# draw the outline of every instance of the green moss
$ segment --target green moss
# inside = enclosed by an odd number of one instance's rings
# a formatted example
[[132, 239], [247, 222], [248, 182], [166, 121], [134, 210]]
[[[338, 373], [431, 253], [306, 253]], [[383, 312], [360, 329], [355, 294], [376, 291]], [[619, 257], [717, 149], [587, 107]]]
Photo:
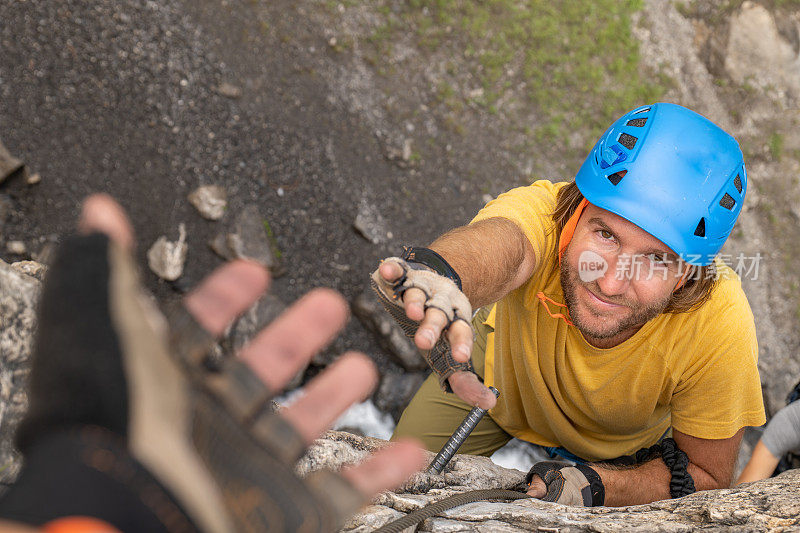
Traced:
[[484, 0], [479, 2], [467, 0], [408, 0], [402, 3], [383, 0], [379, 5], [386, 18], [370, 38], [385, 53], [396, 31], [415, 31], [421, 48], [433, 51], [443, 47], [457, 47], [467, 60], [469, 72], [457, 73], [478, 77], [485, 95], [476, 101], [491, 113], [499, 113], [498, 102], [512, 86], [525, 86], [525, 96], [543, 117], [540, 136], [558, 135], [557, 141], [563, 141], [576, 127], [594, 137], [600, 134], [618, 115], [637, 105], [658, 100], [672, 80], [659, 73], [658, 66], [640, 65], [638, 43], [631, 33], [631, 14], [642, 8], [642, 0], [598, 0], [591, 2], [552, 2], [544, 0]]
[[268, 221], [263, 219], [263, 225], [267, 234], [269, 240], [273, 251], [277, 259], [279, 260], [282, 258], [283, 254], [278, 245], [272, 229]]
[[781, 134], [776, 132], [770, 135], [769, 142], [769, 149], [773, 160], [780, 161], [781, 157], [783, 153], [784, 145], [784, 136]]

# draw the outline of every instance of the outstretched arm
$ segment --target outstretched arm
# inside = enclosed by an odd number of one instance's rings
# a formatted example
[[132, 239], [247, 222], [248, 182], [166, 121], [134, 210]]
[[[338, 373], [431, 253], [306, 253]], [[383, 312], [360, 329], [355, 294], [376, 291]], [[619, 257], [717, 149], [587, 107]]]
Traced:
[[[421, 323], [414, 334], [415, 345], [422, 351], [431, 350], [445, 330], [454, 360], [461, 363], [469, 361], [474, 337], [469, 322], [469, 307], [475, 308], [497, 301], [509, 292], [519, 287], [531, 276], [536, 262], [535, 253], [529, 241], [515, 223], [503, 218], [490, 218], [450, 231], [436, 240], [431, 246], [456, 272], [461, 279], [463, 296], [448, 279], [436, 276], [430, 281], [427, 293], [415, 286], [402, 292], [402, 307], [400, 311], [413, 321]], [[454, 392], [468, 403], [488, 409], [495, 405], [496, 398], [471, 372], [457, 371], [447, 378]], [[426, 310], [426, 302], [437, 294], [464, 300], [465, 295], [470, 302], [462, 301], [460, 319], [452, 321], [439, 307], [429, 306]], [[404, 267], [401, 260], [384, 261], [377, 272], [389, 287], [404, 275]], [[441, 374], [443, 380], [448, 374]]]
[[451, 230], [434, 241], [430, 247], [444, 257], [461, 276], [464, 292], [475, 309], [499, 300], [511, 291], [521, 286], [531, 275], [535, 267], [536, 259], [533, 248], [523, 233], [514, 222], [501, 218], [491, 218]]

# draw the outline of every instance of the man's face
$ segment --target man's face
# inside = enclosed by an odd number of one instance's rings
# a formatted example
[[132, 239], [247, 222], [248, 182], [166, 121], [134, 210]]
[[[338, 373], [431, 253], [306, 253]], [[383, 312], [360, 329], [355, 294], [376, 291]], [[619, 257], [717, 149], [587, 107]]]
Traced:
[[682, 272], [677, 255], [662, 242], [632, 223], [608, 211], [589, 204], [581, 216], [572, 239], [563, 256], [561, 266], [561, 279], [565, 300], [572, 321], [590, 343], [601, 348], [615, 346], [633, 335], [644, 323], [658, 315], [665, 309]]

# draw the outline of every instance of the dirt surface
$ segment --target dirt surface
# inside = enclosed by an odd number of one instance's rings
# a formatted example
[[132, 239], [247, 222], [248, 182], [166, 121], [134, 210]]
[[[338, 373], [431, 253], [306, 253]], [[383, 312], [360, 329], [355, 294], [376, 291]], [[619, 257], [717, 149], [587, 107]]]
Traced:
[[[332, 286], [351, 299], [364, 289], [367, 277], [379, 258], [396, 252], [402, 243], [424, 244], [449, 227], [463, 223], [481, 206], [481, 186], [450, 178], [444, 169], [402, 169], [385, 157], [378, 136], [328, 95], [332, 92], [313, 66], [329, 52], [325, 39], [306, 24], [291, 2], [274, 2], [269, 12], [287, 15], [275, 24], [297, 25], [302, 38], [289, 42], [273, 32], [262, 32], [265, 13], [256, 14], [254, 3], [238, 2], [224, 7], [215, 2], [13, 2], [4, 6], [0, 34], [0, 136], [7, 147], [43, 177], [40, 185], [30, 186], [19, 180], [2, 185], [0, 193], [11, 196], [14, 208], [0, 235], [1, 256], [7, 260], [21, 259], [6, 252], [5, 242], [21, 239], [34, 254], [74, 224], [82, 197], [96, 191], [106, 191], [118, 199], [129, 212], [140, 240], [139, 259], [144, 266], [146, 250], [160, 234], [175, 239], [179, 222], [186, 222], [190, 249], [185, 274], [176, 285], [166, 284], [145, 270], [145, 281], [161, 300], [171, 299], [222, 262], [205, 245], [246, 204], [255, 203], [275, 234], [288, 273], [274, 282], [271, 290], [289, 302], [315, 286]], [[204, 221], [186, 201], [187, 194], [200, 184], [221, 184], [229, 193], [228, 215], [220, 222]], [[361, 202], [377, 206], [393, 236], [380, 246], [369, 243], [352, 228]], [[357, 320], [351, 320], [343, 337], [334, 344], [329, 357], [351, 346], [367, 351], [382, 365], [390, 365]], [[241, 98], [226, 98], [216, 90], [225, 81], [241, 88]]]
[[[16, 179], [0, 185], [0, 258], [9, 261], [40, 257], [57, 236], [72, 227], [82, 198], [94, 191], [108, 191], [128, 209], [140, 239], [139, 260], [160, 234], [177, 240], [179, 223], [186, 223], [189, 249], [184, 276], [168, 284], [144, 268], [145, 281], [162, 301], [175, 298], [222, 262], [206, 245], [213, 236], [229, 229], [244, 206], [255, 203], [281, 249], [287, 274], [274, 280], [272, 291], [287, 303], [316, 286], [332, 286], [352, 300], [366, 288], [367, 276], [381, 257], [398, 253], [402, 244], [426, 244], [444, 231], [468, 221], [490, 196], [535, 179], [571, 180], [593, 138], [587, 127], [538, 138], [536, 132], [547, 124], [543, 109], [527, 100], [517, 55], [502, 66], [498, 87], [484, 84], [488, 67], [476, 59], [492, 39], [466, 43], [466, 32], [447, 29], [438, 46], [427, 45], [409, 21], [425, 20], [413, 3], [397, 1], [121, 0], [40, 2], [13, 0], [0, 7], [0, 140], [43, 179], [35, 186]], [[772, 19], [777, 25], [769, 48], [793, 50], [781, 64], [779, 55], [762, 57], [736, 40], [764, 9], [777, 10], [772, 2], [667, 2], [646, 0], [632, 21], [644, 73], [663, 84], [663, 99], [687, 105], [729, 129], [742, 143], [749, 171], [748, 201], [725, 252], [764, 253], [763, 277], [743, 284], [754, 311], [760, 345], [760, 365], [769, 413], [780, 407], [799, 370], [800, 279], [794, 261], [799, 249], [794, 234], [800, 214], [797, 182], [800, 141], [797, 125], [800, 76], [792, 77], [800, 16], [795, 2], [785, 2]], [[345, 332], [314, 364], [310, 375], [345, 349], [358, 348], [372, 355], [384, 371], [399, 372], [357, 320], [351, 319]], [[203, 183], [221, 185], [229, 192], [229, 210], [220, 222], [204, 220], [185, 198]], [[373, 244], [352, 228], [359, 211], [369, 214], [380, 233]], [[787, 81], [748, 70], [776, 60]], [[563, 93], [550, 104], [568, 112], [582, 94]], [[9, 254], [7, 242], [24, 241], [27, 254]], [[2, 212], [10, 199], [10, 216], [3, 222]], [[436, 9], [459, 4], [439, 1]], [[754, 39], [767, 40], [761, 29]]]

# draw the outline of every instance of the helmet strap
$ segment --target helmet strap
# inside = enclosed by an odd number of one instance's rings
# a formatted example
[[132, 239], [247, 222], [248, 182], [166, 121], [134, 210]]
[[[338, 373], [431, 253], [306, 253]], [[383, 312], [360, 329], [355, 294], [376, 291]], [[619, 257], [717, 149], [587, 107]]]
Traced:
[[687, 264], [686, 268], [679, 281], [675, 288], [674, 288], [672, 292], [674, 293], [683, 286], [688, 276], [689, 270], [691, 269], [691, 265]]
[[589, 204], [588, 199], [584, 198], [578, 205], [574, 212], [567, 221], [562, 230], [559, 237], [559, 246], [558, 253], [559, 267], [561, 264], [562, 257], [568, 245], [572, 238], [580, 217], [583, 211]]

